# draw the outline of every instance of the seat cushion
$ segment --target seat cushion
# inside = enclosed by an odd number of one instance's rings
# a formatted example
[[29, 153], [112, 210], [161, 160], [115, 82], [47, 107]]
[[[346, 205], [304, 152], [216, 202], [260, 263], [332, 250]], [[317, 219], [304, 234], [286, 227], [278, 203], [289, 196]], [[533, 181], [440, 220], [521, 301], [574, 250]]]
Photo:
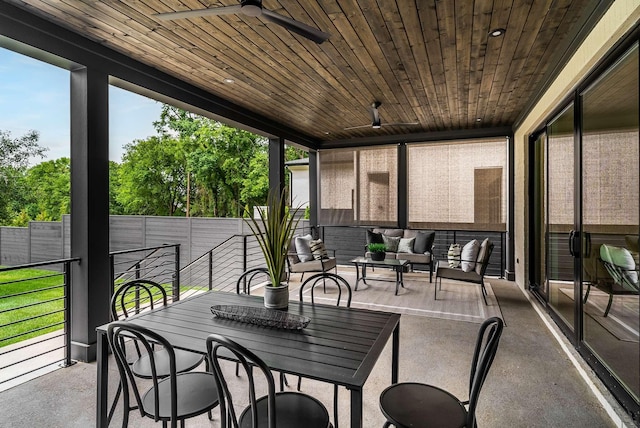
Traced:
[[326, 271], [332, 269], [336, 267], [336, 260], [334, 257], [330, 257], [322, 260], [314, 260], [306, 262], [301, 262], [290, 266], [290, 272], [296, 273], [307, 272], [319, 272]]
[[441, 261], [437, 263], [436, 273], [436, 277], [444, 278], [449, 279], [458, 280], [480, 284], [482, 282], [482, 278], [479, 274], [474, 271], [467, 272], [463, 272], [460, 268], [454, 268], [450, 267], [448, 261]]
[[373, 232], [379, 233], [392, 237], [403, 237], [404, 233], [404, 229], [387, 229], [375, 228], [374, 227]]
[[410, 263], [415, 264], [429, 264], [431, 261], [431, 254], [427, 253], [428, 254], [420, 254], [412, 253], [414, 254], [404, 253], [397, 253], [396, 256], [397, 259], [402, 259], [406, 260]]
[[467, 415], [466, 410], [456, 397], [444, 390], [430, 385], [408, 382], [393, 385], [384, 390], [380, 396], [380, 408], [385, 417], [396, 426], [411, 427], [425, 426], [427, 420], [430, 427], [455, 428], [465, 427]]

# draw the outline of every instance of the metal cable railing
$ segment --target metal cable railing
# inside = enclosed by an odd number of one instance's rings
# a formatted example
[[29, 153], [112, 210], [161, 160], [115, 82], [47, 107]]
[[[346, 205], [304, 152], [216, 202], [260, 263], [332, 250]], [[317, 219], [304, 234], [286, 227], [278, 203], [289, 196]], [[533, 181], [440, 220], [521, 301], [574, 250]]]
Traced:
[[235, 292], [236, 281], [245, 270], [255, 267], [265, 266], [263, 255], [257, 242], [253, 235], [234, 235], [210, 250], [180, 270], [180, 296], [184, 297], [208, 290]]
[[71, 263], [78, 262], [79, 258], [65, 259], [0, 268], [0, 368], [0, 389], [5, 389], [22, 380], [27, 376], [41, 372], [52, 366], [68, 366], [73, 364], [70, 354], [71, 339], [70, 330], [70, 318], [71, 302], [70, 283]]

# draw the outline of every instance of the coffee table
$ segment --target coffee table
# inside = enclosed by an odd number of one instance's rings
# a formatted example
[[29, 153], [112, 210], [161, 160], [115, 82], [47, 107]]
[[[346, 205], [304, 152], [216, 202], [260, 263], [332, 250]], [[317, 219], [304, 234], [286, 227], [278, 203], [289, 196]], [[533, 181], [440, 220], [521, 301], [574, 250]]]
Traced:
[[[395, 284], [396, 282], [395, 295], [397, 295], [400, 286], [404, 289], [403, 278], [403, 273], [406, 266], [410, 263], [406, 260], [398, 259], [387, 259], [380, 261], [372, 260], [371, 258], [363, 257], [358, 257], [349, 261], [354, 264], [356, 268], [357, 278], [354, 290], [357, 291], [359, 281], [362, 280], [366, 285], [366, 266], [374, 266], [391, 268], [395, 270], [396, 275]], [[373, 280], [382, 281], [393, 282], [395, 281], [383, 278], [376, 277], [374, 278], [368, 278]]]

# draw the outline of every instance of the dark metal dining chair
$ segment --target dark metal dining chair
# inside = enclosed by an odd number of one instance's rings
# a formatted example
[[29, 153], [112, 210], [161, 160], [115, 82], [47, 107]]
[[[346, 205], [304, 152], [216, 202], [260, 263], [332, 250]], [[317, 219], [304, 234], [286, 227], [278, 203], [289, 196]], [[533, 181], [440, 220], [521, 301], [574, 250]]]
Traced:
[[[113, 321], [125, 319], [134, 314], [157, 307], [166, 306], [168, 302], [166, 290], [159, 284], [153, 281], [144, 279], [136, 279], [128, 282], [119, 287], [112, 297], [111, 302], [111, 317]], [[156, 376], [161, 378], [169, 376], [170, 372], [168, 354], [161, 349], [152, 347], [153, 355], [146, 354], [141, 351], [139, 342], [132, 340], [135, 351], [133, 358], [130, 350], [128, 358], [134, 375], [141, 378], [148, 379], [152, 378], [151, 359], [152, 355], [155, 362]], [[182, 350], [175, 350], [176, 366], [176, 372], [181, 373], [191, 371], [200, 365], [204, 360], [204, 355]], [[111, 420], [122, 390], [122, 384], [119, 384], [113, 403], [107, 419]], [[125, 350], [125, 343], [121, 345]]]
[[[321, 284], [323, 288], [323, 300], [328, 300], [335, 301], [335, 306], [340, 306], [342, 302], [345, 307], [350, 307], [352, 298], [352, 291], [350, 286], [346, 280], [337, 274], [327, 272], [323, 272], [309, 277], [301, 286], [299, 290], [299, 300], [304, 301], [305, 293], [309, 292], [311, 303], [315, 306], [315, 291]], [[334, 422], [335, 428], [338, 428], [338, 385], [334, 385], [334, 399], [333, 403], [334, 409]], [[335, 287], [337, 294], [331, 294], [327, 295], [326, 291], [328, 283], [330, 289]], [[298, 377], [297, 388], [299, 392], [301, 388], [301, 378]]]
[[[276, 392], [274, 379], [270, 369], [263, 360], [241, 345], [222, 335], [212, 334], [206, 340], [207, 351], [217, 382], [220, 401], [221, 423], [222, 428], [230, 427], [235, 428], [331, 428], [328, 412], [324, 405], [314, 397], [298, 392]], [[249, 404], [238, 417], [233, 404], [233, 398], [223, 372], [220, 365], [220, 359], [228, 359], [230, 354], [238, 360], [244, 369], [249, 385]], [[263, 374], [267, 384], [268, 394], [257, 399], [254, 374], [256, 368]]]
[[[218, 389], [214, 375], [209, 372], [194, 371], [177, 374], [177, 363], [176, 354], [171, 344], [162, 336], [132, 322], [117, 321], [109, 324], [107, 332], [108, 341], [116, 360], [123, 392], [123, 428], [128, 426], [130, 410], [139, 410], [142, 417], [151, 417], [155, 422], [162, 421], [165, 428], [169, 421], [171, 428], [177, 427], [178, 420], [184, 428], [184, 420], [209, 412], [219, 403]], [[133, 372], [136, 364], [130, 365], [125, 348], [127, 339], [133, 339], [147, 353], [150, 370], [152, 386], [143, 393], [139, 388], [139, 377]], [[169, 370], [166, 376], [160, 376], [158, 368], [166, 364]], [[162, 345], [162, 352], [154, 351], [153, 345]], [[131, 406], [130, 391], [134, 394], [135, 404]]]
[[245, 294], [250, 295], [252, 283], [256, 281], [262, 280], [262, 282], [266, 281], [270, 281], [269, 273], [267, 268], [263, 267], [255, 267], [257, 268], [252, 268], [245, 271], [241, 274], [236, 283], [236, 294]]
[[483, 322], [479, 331], [472, 362], [470, 376], [468, 401], [461, 401], [450, 393], [440, 388], [430, 385], [412, 382], [398, 383], [388, 387], [380, 394], [380, 408], [387, 420], [383, 427], [394, 426], [398, 428], [413, 427], [419, 427], [459, 428], [463, 427], [476, 428], [476, 417], [475, 413], [480, 391], [495, 357], [503, 327], [503, 320], [497, 317], [492, 317]]

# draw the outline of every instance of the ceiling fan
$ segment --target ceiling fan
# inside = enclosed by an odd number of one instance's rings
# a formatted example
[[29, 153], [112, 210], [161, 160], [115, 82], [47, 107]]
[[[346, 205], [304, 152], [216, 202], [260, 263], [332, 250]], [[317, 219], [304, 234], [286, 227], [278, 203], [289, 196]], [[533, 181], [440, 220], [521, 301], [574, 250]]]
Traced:
[[261, 16], [266, 20], [274, 23], [315, 42], [315, 43], [320, 44], [329, 38], [329, 34], [303, 23], [264, 8], [262, 5], [262, 0], [241, 0], [240, 4], [236, 5], [202, 9], [153, 14], [158, 18], [164, 20], [169, 20], [208, 16], [211, 15], [219, 15], [242, 14], [246, 16], [255, 17]]
[[379, 129], [383, 126], [389, 126], [400, 125], [409, 126], [418, 125], [418, 122], [398, 123], [381, 123], [380, 117], [378, 109], [381, 105], [381, 102], [375, 101], [369, 107], [371, 115], [372, 120], [371, 124], [348, 127], [344, 128], [344, 130], [350, 130], [370, 127], [374, 129]]

